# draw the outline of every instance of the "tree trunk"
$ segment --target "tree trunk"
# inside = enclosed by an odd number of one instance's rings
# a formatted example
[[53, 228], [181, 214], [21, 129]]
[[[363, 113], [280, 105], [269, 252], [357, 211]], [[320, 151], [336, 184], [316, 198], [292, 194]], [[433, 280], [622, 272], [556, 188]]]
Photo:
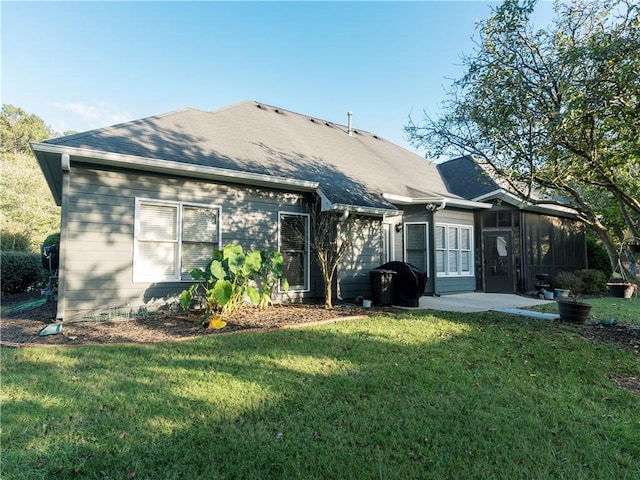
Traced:
[[331, 309], [333, 308], [332, 301], [332, 278], [325, 278], [324, 281], [325, 309]]

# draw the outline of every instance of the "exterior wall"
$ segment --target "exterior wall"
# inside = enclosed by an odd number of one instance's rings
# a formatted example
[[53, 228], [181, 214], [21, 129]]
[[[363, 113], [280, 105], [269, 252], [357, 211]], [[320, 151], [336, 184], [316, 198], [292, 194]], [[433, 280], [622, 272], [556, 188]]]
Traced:
[[[474, 213], [470, 210], [454, 210], [446, 208], [433, 213], [427, 210], [425, 205], [403, 206], [404, 214], [403, 223], [426, 223], [428, 239], [428, 279], [425, 289], [425, 294], [443, 294], [475, 291], [476, 287], [475, 269], [474, 274], [467, 276], [450, 276], [436, 275], [435, 266], [435, 253], [434, 230], [436, 224], [448, 224], [474, 227]], [[406, 261], [404, 232], [404, 228], [400, 233], [396, 233], [395, 244], [395, 260]], [[473, 264], [477, 263], [478, 248], [473, 238], [474, 243], [472, 247], [473, 257]]]
[[353, 244], [349, 251], [340, 265], [337, 272], [337, 288], [338, 298], [350, 300], [358, 296], [371, 298], [370, 277], [369, 272], [383, 263], [382, 254], [382, 218], [357, 217], [353, 230], [356, 234], [353, 240]]
[[[63, 224], [66, 228], [63, 234], [61, 264], [61, 282], [64, 286], [62, 311], [65, 320], [97, 310], [106, 314], [124, 313], [164, 297], [178, 295], [190, 282], [154, 283], [133, 283], [134, 215], [135, 197], [158, 200], [191, 202], [221, 207], [222, 245], [232, 242], [240, 243], [245, 249], [278, 250], [278, 211], [305, 212], [304, 196], [297, 193], [276, 191], [263, 188], [226, 185], [192, 179], [119, 171], [98, 170], [74, 163], [69, 174], [68, 196], [63, 205]], [[312, 268], [311, 291], [301, 294], [290, 293], [292, 301], [304, 297], [317, 297], [322, 295], [322, 282]]]
[[[448, 276], [436, 275], [435, 288], [435, 292], [439, 294], [445, 294], [475, 291], [476, 285], [475, 267], [477, 255], [477, 249], [474, 242], [472, 246], [474, 271], [470, 276]], [[473, 211], [467, 210], [450, 210], [446, 209], [435, 212], [434, 217], [435, 224], [449, 224], [474, 227], [474, 215]], [[432, 243], [432, 249], [435, 250], [435, 243]], [[475, 242], [474, 236], [472, 236], [473, 241]]]

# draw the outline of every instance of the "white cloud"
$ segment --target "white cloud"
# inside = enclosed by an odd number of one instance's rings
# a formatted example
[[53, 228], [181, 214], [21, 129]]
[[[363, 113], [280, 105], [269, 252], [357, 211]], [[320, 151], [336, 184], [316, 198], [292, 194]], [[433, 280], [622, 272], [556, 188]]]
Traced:
[[127, 121], [132, 120], [132, 115], [128, 112], [106, 102], [98, 100], [95, 100], [88, 103], [83, 103], [79, 102], [71, 103], [54, 102], [53, 106], [71, 113], [80, 119], [75, 119], [67, 118], [64, 124], [78, 124], [79, 128], [74, 129], [81, 131], [96, 128], [104, 127]]

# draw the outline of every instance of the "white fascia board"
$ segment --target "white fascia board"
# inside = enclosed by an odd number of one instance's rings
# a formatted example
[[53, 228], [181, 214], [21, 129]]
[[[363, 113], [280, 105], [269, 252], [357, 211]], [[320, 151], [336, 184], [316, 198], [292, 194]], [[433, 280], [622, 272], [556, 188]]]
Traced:
[[355, 205], [342, 204], [334, 203], [329, 210], [335, 210], [342, 211], [347, 210], [352, 213], [356, 213], [364, 215], [374, 216], [378, 216], [401, 215], [402, 211], [396, 209], [390, 208], [389, 209], [373, 207], [367, 207]]
[[405, 205], [422, 204], [446, 204], [446, 206], [470, 209], [489, 209], [493, 206], [488, 203], [481, 202], [473, 200], [469, 200], [452, 197], [437, 196], [427, 197], [409, 197], [385, 193], [382, 197], [395, 204]]
[[316, 191], [319, 186], [318, 182], [294, 179], [284, 177], [259, 174], [215, 167], [209, 167], [158, 159], [128, 155], [124, 155], [81, 148], [38, 143], [31, 143], [32, 149], [36, 151], [59, 154], [67, 154], [73, 157], [81, 157], [83, 162], [109, 166], [129, 168], [157, 173], [174, 174], [205, 179], [225, 180], [237, 183], [300, 191]]
[[578, 216], [578, 211], [572, 208], [559, 205], [551, 204], [529, 204], [525, 210], [540, 212], [538, 213], [549, 213], [556, 214], [561, 213], [572, 216]]
[[541, 213], [561, 213], [574, 216], [579, 213], [573, 208], [560, 205], [540, 203], [528, 202], [520, 198], [513, 194], [501, 189], [499, 189], [477, 197], [473, 200], [478, 201], [492, 199], [499, 199], [519, 208], [523, 210], [534, 211]]
[[481, 202], [487, 200], [496, 199], [500, 199], [509, 203], [515, 206], [525, 205], [527, 203], [515, 195], [506, 191], [502, 189], [498, 189], [493, 191], [492, 191], [474, 198], [473, 201], [477, 201]]

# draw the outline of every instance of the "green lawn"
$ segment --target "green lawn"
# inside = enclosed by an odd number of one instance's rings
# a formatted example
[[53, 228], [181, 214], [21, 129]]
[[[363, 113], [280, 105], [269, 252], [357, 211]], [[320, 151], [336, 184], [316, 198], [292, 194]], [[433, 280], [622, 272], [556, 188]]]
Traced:
[[349, 321], [315, 327], [266, 333], [208, 337], [194, 341], [148, 346], [117, 346], [2, 350], [2, 478], [163, 479], [493, 479], [640, 479], [640, 397], [613, 384], [608, 375], [640, 376], [639, 355], [610, 346], [589, 343], [580, 336], [578, 327], [491, 313], [465, 314], [423, 312]]
[[[607, 296], [605, 297], [579, 299], [580, 302], [589, 303], [592, 307], [590, 314], [590, 321], [599, 321], [607, 319], [615, 319], [618, 324], [625, 325], [640, 325], [640, 298], [636, 297], [628, 299], [611, 297]], [[557, 313], [557, 307], [556, 303], [550, 303], [539, 307], [532, 308], [530, 309], [545, 312]]]

